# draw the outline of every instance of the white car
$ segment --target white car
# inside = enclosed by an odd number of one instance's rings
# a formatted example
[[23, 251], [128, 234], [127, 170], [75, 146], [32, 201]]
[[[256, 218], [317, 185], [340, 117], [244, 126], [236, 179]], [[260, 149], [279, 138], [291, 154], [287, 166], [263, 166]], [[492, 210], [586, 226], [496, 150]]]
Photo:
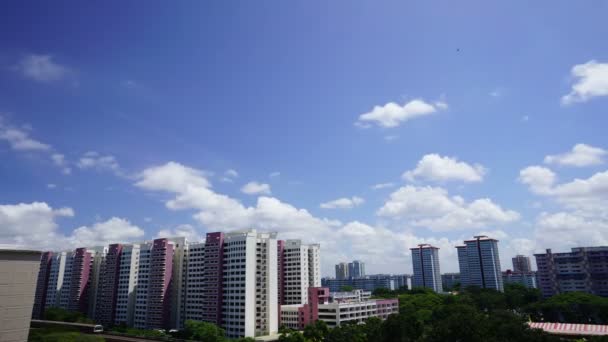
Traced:
[[95, 333], [102, 333], [104, 330], [102, 325], [95, 325], [93, 331]]

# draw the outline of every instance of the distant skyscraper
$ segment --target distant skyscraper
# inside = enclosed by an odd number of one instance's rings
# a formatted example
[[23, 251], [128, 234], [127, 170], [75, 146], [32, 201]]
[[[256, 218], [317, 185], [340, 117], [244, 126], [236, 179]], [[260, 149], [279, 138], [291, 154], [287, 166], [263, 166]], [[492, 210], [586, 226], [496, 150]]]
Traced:
[[349, 277], [348, 263], [343, 262], [336, 265], [335, 266], [336, 279], [348, 279]]
[[561, 253], [552, 253], [551, 249], [547, 249], [545, 254], [535, 254], [538, 271], [538, 286], [543, 296], [548, 297], [558, 294], [567, 292], [578, 291], [586, 292], [601, 296], [608, 297], [608, 246], [602, 247], [586, 247], [572, 248], [571, 252]]
[[518, 255], [512, 258], [513, 268], [513, 272], [519, 273], [520, 272], [527, 273], [532, 271], [530, 259], [528, 256], [520, 255]]
[[119, 274], [120, 266], [120, 260], [123, 246], [120, 244], [111, 244], [101, 267], [101, 276], [98, 285], [97, 302], [95, 310], [95, 321], [106, 326], [114, 323], [114, 319], [116, 306]]
[[364, 277], [365, 275], [365, 263], [358, 260], [354, 260], [354, 261], [348, 264], [348, 272], [349, 277], [354, 278]]
[[37, 319], [43, 319], [46, 302], [47, 293], [47, 289], [49, 281], [51, 268], [52, 264], [53, 254], [52, 252], [46, 252], [42, 254], [40, 261], [40, 266], [38, 275], [33, 307], [32, 318]]
[[461, 284], [464, 286], [478, 286], [482, 288], [488, 288], [500, 291], [504, 291], [503, 282], [497, 244], [498, 240], [492, 239], [486, 236], [477, 236], [473, 239], [464, 241], [464, 246], [457, 246], [461, 278]]
[[442, 285], [444, 290], [453, 290], [453, 288], [457, 283], [460, 284], [460, 273], [445, 273], [441, 275], [442, 279]]
[[426, 244], [421, 244], [416, 248], [411, 248], [413, 268], [414, 273], [412, 281], [412, 287], [426, 287], [430, 288], [436, 292], [443, 292], [439, 263], [439, 255], [438, 257], [439, 248]]

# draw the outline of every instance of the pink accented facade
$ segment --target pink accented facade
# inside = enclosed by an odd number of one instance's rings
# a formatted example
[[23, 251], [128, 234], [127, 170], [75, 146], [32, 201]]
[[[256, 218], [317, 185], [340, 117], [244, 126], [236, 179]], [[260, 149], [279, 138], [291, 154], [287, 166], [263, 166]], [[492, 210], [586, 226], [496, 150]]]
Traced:
[[88, 310], [90, 283], [90, 278], [92, 262], [92, 253], [85, 248], [77, 248], [73, 257], [71, 277], [70, 284], [68, 310], [75, 311], [79, 311], [86, 314]]
[[155, 239], [151, 251], [150, 274], [150, 278], [148, 291], [146, 325], [150, 328], [170, 328], [171, 304], [171, 291], [173, 268], [173, 257], [174, 249], [172, 243], [167, 239]]
[[107, 253], [102, 263], [101, 268], [98, 285], [97, 302], [95, 313], [95, 318], [96, 322], [104, 325], [108, 325], [114, 322], [115, 311], [117, 298], [118, 279], [120, 267], [120, 262], [123, 246], [119, 243], [110, 245]]
[[203, 294], [202, 303], [202, 320], [222, 326], [222, 313], [223, 291], [222, 287], [223, 281], [223, 267], [224, 233], [220, 232], [215, 232], [206, 234], [204, 258], [203, 260], [204, 272]]

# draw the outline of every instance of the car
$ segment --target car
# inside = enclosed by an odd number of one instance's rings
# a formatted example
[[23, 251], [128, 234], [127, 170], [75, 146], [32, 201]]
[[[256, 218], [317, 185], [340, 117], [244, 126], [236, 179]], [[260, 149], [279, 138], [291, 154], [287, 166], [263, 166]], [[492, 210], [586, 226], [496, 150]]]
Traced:
[[102, 333], [104, 330], [102, 325], [95, 325], [93, 329], [93, 332], [96, 333]]

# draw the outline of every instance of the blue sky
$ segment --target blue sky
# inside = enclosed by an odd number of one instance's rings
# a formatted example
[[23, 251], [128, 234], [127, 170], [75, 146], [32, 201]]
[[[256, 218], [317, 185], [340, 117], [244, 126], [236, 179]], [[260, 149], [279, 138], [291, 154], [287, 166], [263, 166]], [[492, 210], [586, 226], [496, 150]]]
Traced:
[[470, 2], [428, 1], [421, 3], [394, 1], [194, 2], [90, 3], [60, 1], [32, 6], [18, 2], [4, 3], [0, 24], [0, 244], [52, 249], [180, 234], [196, 239], [208, 231], [254, 228], [279, 231], [280, 236], [322, 243], [324, 274], [329, 274], [333, 263], [354, 258], [367, 261], [370, 272], [410, 272], [409, 248], [426, 241], [440, 246], [443, 271], [456, 270], [454, 244], [482, 231], [499, 238], [504, 270], [510, 267], [510, 255], [593, 244], [608, 244], [608, 173], [607, 169], [608, 47], [604, 42], [608, 32], [604, 17], [608, 4], [600, 2]]

